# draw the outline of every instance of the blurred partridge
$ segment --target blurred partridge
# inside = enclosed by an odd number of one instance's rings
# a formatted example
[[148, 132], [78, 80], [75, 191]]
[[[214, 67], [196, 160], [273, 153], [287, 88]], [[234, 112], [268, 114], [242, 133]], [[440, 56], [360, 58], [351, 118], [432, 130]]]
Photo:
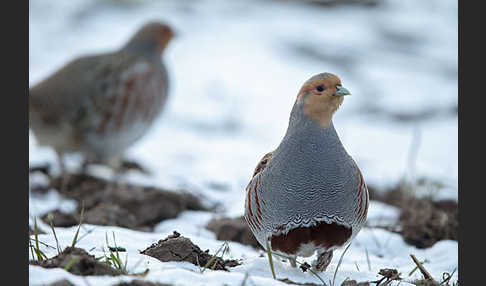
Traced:
[[318, 271], [325, 271], [332, 258], [333, 250], [350, 242], [360, 230], [365, 223], [368, 207], [368, 190], [358, 166], [346, 151], [339, 138], [333, 125], [332, 116], [342, 103], [345, 96], [351, 93], [342, 86], [340, 79], [335, 75], [328, 73], [321, 73], [312, 77], [302, 86], [292, 109], [288, 128], [285, 136], [278, 147], [264, 156], [255, 168], [253, 176], [246, 189], [245, 218], [251, 230], [261, 245], [266, 249], [268, 244], [274, 252], [289, 257], [291, 265], [295, 267], [297, 256], [308, 257], [317, 252], [317, 260], [313, 262], [313, 268]]
[[117, 167], [125, 150], [145, 134], [164, 107], [168, 94], [168, 77], [166, 69], [161, 60], [161, 56], [173, 36], [172, 30], [167, 24], [151, 22], [142, 26], [121, 49], [108, 53], [86, 56], [75, 59], [41, 82], [29, 89], [29, 124], [39, 144], [51, 146], [61, 158], [64, 153], [81, 152], [89, 160]]

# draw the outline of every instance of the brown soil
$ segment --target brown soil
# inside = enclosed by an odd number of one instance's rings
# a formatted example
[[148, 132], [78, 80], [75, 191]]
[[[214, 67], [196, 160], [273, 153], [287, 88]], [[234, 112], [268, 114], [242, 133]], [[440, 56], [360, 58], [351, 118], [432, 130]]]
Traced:
[[379, 191], [374, 187], [372, 185], [368, 185], [369, 197], [370, 200], [374, 200], [378, 201], [395, 206], [401, 207], [402, 202], [404, 201], [405, 197], [407, 197], [405, 190], [399, 185], [396, 186], [388, 190], [383, 191]]
[[124, 282], [114, 285], [115, 286], [170, 286], [172, 285], [166, 284], [156, 283], [147, 281], [139, 280], [133, 280], [129, 282]]
[[423, 286], [451, 286], [451, 285], [448, 280], [446, 283], [442, 282], [440, 283], [431, 279], [421, 279], [423, 280], [418, 280], [411, 282], [410, 283], [414, 284], [412, 285]]
[[59, 227], [68, 227], [79, 224], [79, 214], [75, 213], [65, 213], [58, 211], [60, 210], [55, 210], [50, 212], [50, 213], [43, 216], [42, 219], [44, 222], [49, 223], [48, 215], [51, 214], [52, 222], [54, 226]]
[[130, 161], [126, 160], [122, 162], [120, 170], [121, 172], [125, 172], [133, 170], [140, 172], [144, 174], [150, 174], [150, 172], [145, 168], [138, 163], [134, 161]]
[[398, 185], [390, 191], [384, 192], [376, 192], [373, 188], [369, 188], [370, 194], [370, 199], [377, 200], [400, 208], [401, 212], [397, 225], [389, 227], [392, 229], [398, 229], [397, 232], [401, 234], [406, 242], [419, 248], [426, 248], [430, 247], [440, 240], [458, 240], [458, 210], [457, 201], [449, 200], [435, 201], [430, 197], [417, 198], [412, 196], [403, 185]]
[[[196, 245], [192, 243], [190, 239], [182, 236], [174, 230], [174, 233], [166, 238], [152, 245], [140, 253], [143, 254], [148, 255], [164, 262], [173, 261], [186, 261], [198, 266], [203, 267], [213, 258], [213, 255], [209, 254], [209, 250], [203, 251]], [[216, 257], [208, 268], [216, 270], [222, 270], [227, 271], [227, 267], [233, 267], [241, 264], [235, 260], [225, 260], [220, 257]]]
[[382, 276], [381, 278], [375, 281], [371, 281], [370, 283], [373, 283], [377, 285], [388, 285], [393, 281], [399, 281], [403, 279], [400, 277], [400, 273], [395, 269], [380, 269], [379, 273], [378, 274]]
[[[135, 161], [125, 160], [123, 161], [122, 161], [119, 169], [118, 172], [123, 173], [133, 170], [137, 171], [144, 174], [150, 174], [150, 172], [144, 167]], [[29, 166], [29, 173], [40, 172], [48, 176], [50, 176], [51, 170], [51, 165], [48, 163], [42, 163], [44, 164], [32, 165], [34, 166]], [[84, 168], [91, 164], [92, 163], [88, 163], [84, 166], [81, 167]]]
[[[311, 282], [304, 283], [300, 283], [292, 281], [287, 278], [283, 279], [277, 279], [280, 281], [291, 285], [306, 286], [317, 286], [321, 284], [309, 283]], [[370, 286], [370, 283], [368, 282], [362, 282], [358, 283], [354, 280], [346, 280], [340, 285], [343, 286]]]
[[72, 247], [67, 247], [61, 254], [43, 261], [35, 261], [31, 260], [28, 264], [37, 265], [46, 268], [61, 268], [65, 269], [67, 265], [71, 263], [71, 266], [67, 269], [70, 273], [83, 276], [92, 275], [106, 275], [115, 276], [125, 274], [120, 270], [114, 268], [107, 264], [107, 263], [96, 260], [94, 256], [89, 254], [83, 249]]
[[346, 281], [342, 281], [344, 282], [340, 285], [343, 286], [370, 286], [370, 283], [368, 282], [363, 282], [357, 283], [356, 280], [348, 280]]
[[[67, 214], [56, 211], [52, 212], [54, 227], [66, 227], [79, 224], [81, 210], [84, 203], [84, 212], [83, 223], [124, 227], [139, 230], [150, 231], [154, 225], [165, 219], [174, 218], [184, 210], [207, 210], [198, 198], [192, 194], [172, 192], [151, 187], [144, 187], [127, 184], [116, 184], [106, 180], [83, 174], [70, 174], [66, 188], [59, 193], [78, 202], [78, 208], [72, 213]], [[49, 188], [61, 189], [61, 178], [52, 178]], [[47, 213], [42, 219], [47, 222]]]
[[209, 230], [213, 231], [216, 235], [218, 240], [229, 241], [235, 241], [243, 244], [252, 246], [256, 248], [263, 249], [254, 236], [243, 217], [233, 218], [228, 218], [214, 219], [210, 221], [206, 227]]
[[[433, 280], [428, 279], [424, 280], [426, 279], [422, 280], [418, 280], [411, 283], [418, 286], [439, 286], [440, 284]], [[443, 284], [441, 285], [448, 286], [449, 286], [448, 282], [447, 284]]]
[[41, 172], [42, 173], [48, 176], [49, 176], [50, 170], [50, 165], [48, 164], [40, 164], [42, 165], [29, 166], [29, 173]]
[[399, 224], [402, 228], [401, 234], [406, 242], [420, 248], [428, 248], [435, 244], [437, 241], [450, 239], [458, 241], [458, 225], [457, 202], [453, 201], [441, 201], [435, 202], [430, 199], [410, 200], [407, 207], [402, 208], [401, 214], [399, 218]]

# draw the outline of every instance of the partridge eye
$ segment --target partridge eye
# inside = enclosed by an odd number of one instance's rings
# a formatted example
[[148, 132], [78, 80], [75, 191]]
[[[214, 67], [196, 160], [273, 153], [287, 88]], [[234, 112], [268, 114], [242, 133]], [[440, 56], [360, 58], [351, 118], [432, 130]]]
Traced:
[[316, 89], [318, 92], [322, 92], [324, 89], [325, 88], [321, 85], [320, 85], [316, 87]]

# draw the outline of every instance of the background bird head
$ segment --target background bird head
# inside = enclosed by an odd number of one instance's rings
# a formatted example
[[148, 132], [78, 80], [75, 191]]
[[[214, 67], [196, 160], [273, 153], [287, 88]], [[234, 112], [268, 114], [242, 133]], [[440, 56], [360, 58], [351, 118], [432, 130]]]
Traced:
[[164, 23], [158, 22], [149, 22], [142, 26], [128, 42], [125, 47], [126, 49], [133, 50], [139, 53], [155, 53], [160, 54], [163, 52], [174, 35], [173, 29], [168, 25]]
[[301, 104], [303, 112], [310, 119], [320, 124], [323, 128], [328, 127], [332, 119], [333, 114], [337, 110], [344, 100], [344, 96], [352, 94], [347, 89], [342, 86], [340, 78], [334, 74], [328, 73], [321, 73], [316, 75], [315, 75], [305, 82], [299, 92], [296, 102], [297, 103]]

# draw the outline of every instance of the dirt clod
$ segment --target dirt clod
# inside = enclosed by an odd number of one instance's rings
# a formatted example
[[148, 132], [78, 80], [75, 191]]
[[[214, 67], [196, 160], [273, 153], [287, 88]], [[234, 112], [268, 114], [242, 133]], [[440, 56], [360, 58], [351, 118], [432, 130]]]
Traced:
[[[392, 281], [397, 280], [401, 280], [400, 273], [395, 269], [381, 269], [378, 274], [384, 277], [376, 281], [372, 281], [371, 283], [374, 283], [378, 285], [383, 285], [383, 286], [387, 285]], [[384, 282], [383, 283], [383, 284], [380, 283]]]
[[430, 199], [421, 199], [417, 200], [410, 200], [407, 207], [403, 207], [399, 219], [399, 224], [402, 228], [402, 235], [407, 243], [411, 244], [419, 248], [427, 248], [432, 246], [438, 241], [447, 239], [458, 240], [458, 233], [457, 202], [453, 201], [443, 201], [435, 202]]
[[406, 186], [399, 184], [394, 188], [386, 192], [376, 192], [373, 188], [369, 188], [370, 194], [370, 199], [378, 200], [383, 202], [400, 208], [401, 212], [396, 226], [390, 226], [391, 229], [399, 229], [398, 233], [401, 234], [406, 242], [419, 248], [426, 248], [430, 247], [440, 240], [458, 240], [458, 210], [457, 201], [449, 200], [435, 201], [430, 197], [425, 197], [419, 198], [412, 196], [410, 191], [407, 191]]
[[77, 275], [85, 276], [92, 275], [108, 275], [113, 276], [125, 274], [120, 270], [114, 268], [103, 262], [96, 260], [94, 256], [89, 254], [83, 249], [72, 247], [67, 247], [61, 254], [43, 261], [35, 261], [31, 260], [28, 264], [37, 265], [46, 268], [61, 268], [65, 269], [71, 273]]
[[370, 283], [368, 282], [363, 282], [357, 283], [357, 281], [355, 280], [345, 280], [347, 281], [342, 281], [344, 282], [340, 285], [343, 286], [370, 286]]
[[258, 242], [251, 231], [243, 217], [236, 218], [228, 218], [214, 219], [210, 221], [206, 227], [209, 230], [213, 231], [216, 235], [218, 240], [229, 241], [235, 241], [244, 244], [252, 246], [258, 248], [263, 249]]
[[[158, 259], [163, 262], [174, 261], [186, 261], [198, 266], [203, 267], [213, 258], [213, 255], [209, 254], [209, 250], [203, 251], [196, 245], [192, 243], [190, 239], [182, 236], [179, 233], [175, 232], [173, 234], [164, 239], [157, 242], [141, 252], [141, 253]], [[208, 268], [216, 270], [222, 270], [227, 271], [227, 267], [233, 267], [241, 264], [234, 260], [225, 260], [220, 257], [216, 257]]]
[[100, 202], [100, 203], [86, 211], [84, 221], [89, 224], [102, 225], [115, 225], [123, 227], [135, 229], [138, 227], [137, 220], [134, 214], [128, 210], [123, 208], [119, 205], [111, 202]]
[[144, 174], [150, 174], [150, 172], [145, 168], [138, 163], [134, 161], [130, 161], [127, 160], [123, 161], [120, 167], [121, 171], [120, 169], [121, 172], [126, 172], [131, 170], [135, 170]]
[[384, 276], [385, 278], [394, 279], [398, 278], [399, 274], [397, 270], [395, 269], [380, 269], [379, 273], [377, 274]]
[[[174, 218], [184, 210], [207, 210], [196, 196], [186, 193], [173, 192], [150, 187], [145, 187], [122, 183], [116, 183], [84, 174], [70, 174], [68, 179], [67, 186], [62, 192], [64, 196], [78, 201], [78, 208], [72, 214], [67, 214], [56, 211], [52, 212], [54, 226], [59, 227], [73, 226], [79, 224], [81, 210], [84, 204], [84, 213], [83, 222], [88, 224], [118, 226], [139, 230], [150, 231], [154, 225], [166, 219]], [[61, 178], [57, 177], [52, 180], [49, 187], [61, 191]], [[47, 214], [42, 219], [47, 222]]]
[[64, 213], [58, 210], [55, 210], [49, 213], [48, 213], [41, 217], [41, 218], [44, 222], [49, 223], [49, 215], [51, 216], [52, 220], [52, 224], [57, 227], [68, 227], [79, 224], [79, 213]]

